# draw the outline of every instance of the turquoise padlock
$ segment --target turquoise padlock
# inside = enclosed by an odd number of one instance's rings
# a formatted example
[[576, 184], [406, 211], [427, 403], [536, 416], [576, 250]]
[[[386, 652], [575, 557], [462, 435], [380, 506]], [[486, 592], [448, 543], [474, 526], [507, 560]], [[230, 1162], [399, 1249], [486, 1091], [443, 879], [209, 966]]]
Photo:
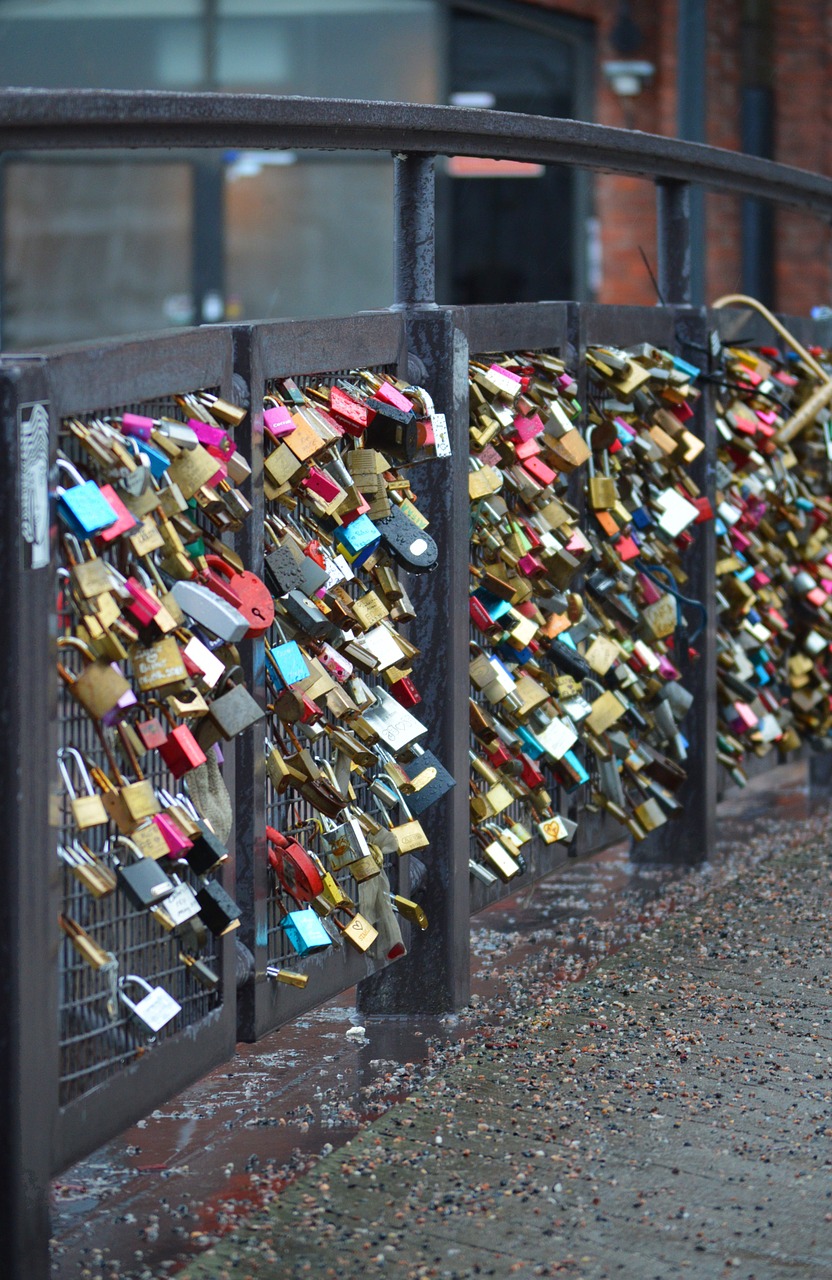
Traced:
[[115, 523], [119, 516], [93, 480], [85, 480], [79, 471], [66, 459], [60, 458], [56, 461], [58, 469], [65, 472], [74, 482], [70, 488], [57, 487], [57, 513], [72, 533], [81, 540], [85, 540]]
[[288, 912], [280, 922], [280, 926], [284, 931], [287, 939], [298, 955], [303, 956], [321, 951], [332, 945], [332, 939], [314, 910], [309, 908]]
[[336, 528], [334, 536], [338, 549], [351, 566], [359, 566], [371, 555], [381, 541], [381, 533], [364, 513], [348, 524]]
[[290, 641], [274, 646], [270, 646], [266, 651], [266, 660], [271, 673], [274, 677], [279, 687], [286, 685], [291, 685], [307, 679], [310, 673], [301, 650], [296, 641]]

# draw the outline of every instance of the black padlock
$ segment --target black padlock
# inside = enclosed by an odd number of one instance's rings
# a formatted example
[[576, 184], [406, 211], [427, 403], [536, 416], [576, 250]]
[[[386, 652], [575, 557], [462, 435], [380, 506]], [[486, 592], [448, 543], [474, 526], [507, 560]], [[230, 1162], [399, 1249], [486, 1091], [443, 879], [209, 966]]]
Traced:
[[241, 909], [217, 881], [208, 881], [196, 894], [200, 907], [200, 914], [208, 929], [216, 936], [221, 936], [238, 927]]
[[124, 865], [114, 856], [117, 880], [126, 897], [137, 910], [145, 910], [162, 902], [174, 892], [176, 885], [165, 873], [157, 861], [143, 856], [137, 845], [123, 836], [112, 843], [123, 845], [136, 855], [137, 861]]
[[402, 765], [404, 771], [413, 783], [429, 769], [434, 771], [434, 776], [417, 790], [407, 794], [406, 803], [413, 816], [417, 817], [433, 804], [444, 796], [455, 784], [455, 780], [432, 751], [424, 751], [409, 762]]
[[[228, 741], [263, 718], [265, 714], [243, 683], [234, 683], [243, 679], [243, 673], [241, 667], [232, 667], [225, 673], [217, 687], [219, 694], [210, 702], [208, 714], [202, 717], [195, 734], [203, 751], [221, 738]], [[230, 682], [232, 687], [225, 690]]]
[[191, 870], [198, 875], [206, 875], [228, 858], [228, 851], [213, 831], [202, 820], [195, 820], [201, 831], [200, 836], [192, 837], [192, 844], [190, 849], [186, 850], [184, 856]]
[[281, 605], [292, 622], [303, 631], [306, 636], [312, 639], [329, 639], [335, 634], [336, 629], [326, 616], [302, 590], [292, 588], [282, 600]]
[[383, 546], [399, 566], [413, 573], [424, 573], [434, 568], [438, 558], [438, 550], [436, 542], [425, 530], [419, 528], [397, 505], [393, 504], [390, 514], [373, 522], [381, 535]]

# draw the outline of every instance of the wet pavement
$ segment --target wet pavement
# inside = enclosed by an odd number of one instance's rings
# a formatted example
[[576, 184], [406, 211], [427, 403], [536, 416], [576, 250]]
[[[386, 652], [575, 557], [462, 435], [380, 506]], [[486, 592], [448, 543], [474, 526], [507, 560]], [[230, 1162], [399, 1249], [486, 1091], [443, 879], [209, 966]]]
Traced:
[[[597, 1049], [586, 1049], [586, 1006], [599, 999], [590, 982], [572, 985], [599, 966], [621, 1006], [616, 975], [634, 948], [657, 945], [655, 927], [663, 921], [689, 929], [697, 903], [712, 893], [706, 919], [715, 921], [727, 890], [759, 876], [771, 880], [767, 859], [794, 842], [813, 848], [824, 838], [827, 813], [809, 817], [802, 766], [790, 766], [738, 793], [721, 806], [719, 856], [694, 872], [634, 865], [622, 845], [574, 865], [518, 897], [482, 913], [472, 924], [474, 995], [464, 1014], [442, 1018], [359, 1018], [348, 993], [254, 1046], [240, 1046], [234, 1059], [133, 1129], [66, 1173], [54, 1184], [54, 1274], [59, 1277], [133, 1277], [250, 1275], [349, 1274], [357, 1263], [367, 1271], [367, 1236], [354, 1238], [365, 1187], [387, 1187], [393, 1208], [381, 1230], [396, 1238], [407, 1228], [407, 1255], [381, 1248], [379, 1269], [396, 1265], [408, 1275], [508, 1274], [517, 1260], [520, 1274], [557, 1274], [528, 1268], [556, 1265], [539, 1247], [524, 1255], [512, 1219], [504, 1221], [493, 1205], [540, 1202], [546, 1223], [559, 1219], [553, 1181], [526, 1201], [520, 1193], [551, 1157], [537, 1131], [541, 1107], [527, 1105], [528, 1090], [544, 1090], [550, 1112], [564, 1065], [545, 1036], [569, 1034], [575, 1041], [574, 1081], [597, 1064]], [[683, 1270], [635, 1270], [622, 1252], [618, 1271], [601, 1254], [584, 1264], [563, 1229], [564, 1273], [575, 1275], [720, 1275], [692, 1252]], [[535, 1040], [533, 1069], [503, 1054], [518, 1038]], [[432, 1232], [453, 1216], [454, 1244], [431, 1254]], [[588, 1207], [580, 1197], [563, 1206], [575, 1236], [575, 1205], [585, 1217]], [[480, 1230], [492, 1221], [490, 1248], [475, 1257]], [[443, 1183], [448, 1201], [424, 1215]], [[486, 1068], [487, 1083], [470, 1092], [471, 1077]], [[774, 1276], [778, 1271], [740, 1269], [725, 1274]], [[443, 1119], [453, 1079], [454, 1122]], [[491, 1132], [494, 1110], [514, 1118]], [[692, 1111], [674, 1096], [681, 1127]], [[399, 1196], [412, 1207], [403, 1221], [394, 1205]], [[787, 1272], [808, 1276], [832, 1275], [832, 1257], [826, 1270]], [[459, 1230], [459, 1217], [474, 1224], [474, 1236]], [[536, 1239], [542, 1228], [538, 1222], [522, 1226]], [[303, 1219], [304, 1236], [298, 1245], [295, 1222]], [[557, 1157], [573, 1169], [572, 1157], [562, 1151]], [[699, 1164], [710, 1156], [694, 1144]], [[358, 1169], [371, 1155], [372, 1173]], [[517, 1124], [529, 1121], [522, 1142]]]

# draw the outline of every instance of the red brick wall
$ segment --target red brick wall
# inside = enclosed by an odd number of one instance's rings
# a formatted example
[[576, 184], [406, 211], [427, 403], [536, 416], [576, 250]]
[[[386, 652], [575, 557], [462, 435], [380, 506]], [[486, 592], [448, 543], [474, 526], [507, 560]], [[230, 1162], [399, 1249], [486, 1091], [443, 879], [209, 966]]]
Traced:
[[[775, 159], [804, 168], [832, 174], [832, 0], [774, 0], [775, 56]], [[635, 99], [621, 99], [611, 91], [601, 72], [602, 62], [619, 57], [609, 41], [617, 7], [615, 0], [525, 0], [557, 12], [592, 20], [596, 27], [595, 119], [601, 123], [672, 135], [676, 134], [676, 0], [631, 0], [630, 10], [645, 36], [636, 57], [653, 62], [657, 71], [651, 84]], [[601, 174], [596, 179], [596, 209], [601, 222], [602, 282], [599, 300], [611, 303], [652, 303], [657, 299], [639, 254], [639, 245], [655, 265], [655, 196], [652, 182]], [[832, 304], [832, 236], [822, 221], [791, 211], [779, 210], [776, 219], [776, 299], [779, 309], [805, 315], [814, 304]], [[740, 148], [741, 32], [741, 1], [707, 0], [707, 142], [730, 150]], [[706, 300], [740, 289], [741, 282], [740, 199], [709, 194], [706, 199]]]

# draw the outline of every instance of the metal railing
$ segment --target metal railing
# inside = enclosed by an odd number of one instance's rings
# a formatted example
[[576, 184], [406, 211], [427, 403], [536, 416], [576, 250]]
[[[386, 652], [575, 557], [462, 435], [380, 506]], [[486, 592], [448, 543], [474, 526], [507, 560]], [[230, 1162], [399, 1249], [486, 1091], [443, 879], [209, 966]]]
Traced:
[[[4, 953], [0, 1128], [4, 1152], [1, 1216], [9, 1275], [44, 1280], [48, 1275], [48, 1186], [51, 1175], [232, 1054], [235, 1034], [254, 1039], [357, 980], [364, 1011], [450, 1010], [465, 1004], [469, 989], [468, 916], [495, 896], [468, 882], [468, 360], [470, 355], [514, 349], [558, 351], [577, 370], [589, 344], [650, 341], [697, 362], [715, 325], [726, 335], [737, 317], [690, 308], [690, 186], [767, 199], [832, 218], [832, 180], [775, 163], [695, 144], [579, 122], [456, 108], [245, 95], [0, 90], [0, 148], [6, 151], [140, 147], [147, 148], [251, 147], [383, 150], [395, 155], [395, 296], [392, 310], [333, 320], [226, 326], [95, 345], [0, 361], [0, 418], [6, 462], [0, 476], [6, 678], [0, 686], [0, 718], [6, 731], [0, 778], [7, 806], [0, 841], [4, 872], [0, 933]], [[186, 1025], [141, 1058], [114, 1056], [86, 1086], [59, 1089], [68, 1049], [59, 1022], [60, 947], [55, 922], [63, 890], [57, 861], [53, 766], [60, 722], [54, 686], [55, 560], [36, 558], [22, 531], [22, 509], [32, 486], [46, 486], [62, 417], [132, 404], [152, 405], [188, 388], [217, 387], [250, 403], [251, 520], [239, 537], [238, 549], [254, 572], [262, 573], [262, 397], [272, 378], [328, 375], [359, 366], [414, 370], [447, 416], [454, 450], [438, 472], [425, 462], [419, 504], [443, 550], [438, 570], [411, 583], [418, 616], [410, 636], [421, 652], [422, 717], [430, 727], [430, 745], [461, 783], [423, 816], [431, 845], [423, 901], [432, 928], [411, 940], [409, 957], [383, 969], [353, 957], [315, 961], [310, 994], [257, 981], [269, 956], [269, 894], [262, 846], [267, 800], [259, 733], [244, 735], [227, 761], [236, 802], [235, 892], [243, 909], [243, 935], [255, 956], [255, 979], [236, 991], [232, 948], [220, 948], [221, 995], [196, 1006]], [[456, 309], [435, 304], [434, 155], [486, 156], [640, 175], [657, 185], [659, 286], [666, 308], [607, 308], [564, 302]], [[649, 854], [693, 861], [713, 850], [719, 780], [712, 746], [715, 733], [715, 633], [713, 619], [699, 643], [700, 661], [687, 675], [697, 699], [686, 730], [692, 745], [686, 795], [696, 799], [683, 823], [649, 839]], [[716, 438], [713, 410], [704, 396], [694, 427], [706, 445], [693, 474], [702, 493], [713, 494]], [[689, 592], [703, 600], [713, 591], [715, 534], [708, 525], [689, 566]], [[49, 407], [45, 462], [21, 453], [21, 424], [36, 406]], [[621, 837], [602, 815], [586, 815], [576, 849], [583, 854]], [[260, 702], [265, 700], [262, 642], [252, 642], [245, 657], [247, 678]], [[564, 855], [540, 847], [530, 857], [529, 880], [554, 869]], [[829, 344], [828, 327], [806, 324], [798, 336]]]

